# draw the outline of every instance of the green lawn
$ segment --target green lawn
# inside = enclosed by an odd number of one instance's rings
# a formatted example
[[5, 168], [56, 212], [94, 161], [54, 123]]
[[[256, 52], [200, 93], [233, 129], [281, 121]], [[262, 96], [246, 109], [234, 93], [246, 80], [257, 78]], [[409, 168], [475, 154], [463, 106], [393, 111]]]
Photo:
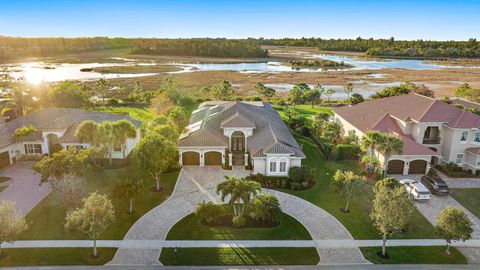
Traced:
[[[327, 107], [315, 105], [314, 106], [308, 105], [298, 105], [294, 106], [290, 106], [289, 108], [294, 111], [301, 115], [306, 119], [308, 127], [312, 124], [312, 117], [322, 112], [329, 113], [327, 114], [333, 115], [333, 108], [331, 107]], [[285, 121], [288, 117], [287, 112], [284, 107], [280, 107], [276, 106], [274, 107], [282, 118]]]
[[[302, 162], [309, 167], [316, 168], [316, 183], [311, 189], [300, 191], [283, 190], [283, 191], [307, 200], [327, 211], [337, 218], [350, 232], [355, 239], [379, 239], [379, 232], [373, 227], [371, 219], [369, 217], [372, 201], [374, 196], [372, 186], [367, 184], [350, 203], [350, 213], [342, 213], [339, 209], [345, 206], [345, 202], [333, 189], [330, 185], [331, 180], [336, 170], [352, 170], [359, 173], [361, 169], [354, 161], [333, 161], [325, 160], [310, 139], [297, 137], [297, 141], [302, 146], [307, 159]], [[406, 232], [398, 236], [398, 238], [437, 238], [432, 225], [415, 209], [412, 220]]]
[[175, 225], [170, 231], [167, 236], [167, 240], [253, 240], [310, 240], [311, 237], [306, 229], [298, 221], [284, 213], [279, 217], [280, 223], [277, 227], [271, 228], [236, 228], [223, 226], [215, 227], [204, 226], [199, 219], [194, 214], [190, 214]]
[[110, 113], [123, 115], [127, 115], [134, 119], [138, 120], [143, 122], [150, 119], [156, 115], [150, 110], [151, 109], [147, 106], [97, 106], [99, 107], [87, 108], [96, 111]]
[[315, 248], [179, 248], [177, 251], [177, 256], [175, 256], [172, 248], [164, 248], [160, 256], [160, 261], [165, 265], [254, 265], [310, 265], [317, 264], [320, 260], [317, 252]]
[[467, 260], [458, 249], [452, 247], [450, 256], [445, 255], [445, 246], [430, 246], [428, 247], [412, 246], [410, 247], [387, 247], [387, 252], [390, 256], [389, 259], [384, 259], [378, 256], [377, 252], [381, 250], [381, 247], [364, 247], [360, 248], [365, 258], [376, 264], [466, 264]]
[[480, 218], [480, 188], [462, 188], [458, 189], [451, 189], [451, 195], [465, 207], [471, 212], [475, 215]]
[[0, 267], [13, 266], [44, 266], [67, 265], [102, 265], [108, 263], [113, 257], [116, 251], [116, 248], [100, 248], [97, 250], [100, 257], [95, 259], [91, 259], [92, 249], [90, 248], [29, 248], [23, 249], [3, 249], [2, 252], [8, 254], [0, 260]]
[[[122, 239], [128, 230], [134, 223], [137, 220], [148, 211], [161, 203], [171, 194], [179, 172], [167, 173], [162, 176], [162, 183], [165, 184], [165, 190], [161, 192], [153, 192], [149, 190], [154, 184], [154, 180], [147, 178], [144, 179], [145, 187], [143, 192], [134, 203], [135, 212], [131, 215], [127, 214], [128, 208], [128, 202], [120, 199], [114, 198], [112, 194], [116, 184], [133, 170], [129, 167], [118, 169], [109, 169], [98, 172], [92, 171], [86, 175], [86, 181], [85, 194], [97, 191], [103, 194], [107, 194], [111, 198], [115, 208], [116, 219], [101, 236], [101, 239]], [[67, 209], [59, 203], [57, 196], [53, 192], [27, 215], [27, 222], [30, 224], [28, 230], [21, 234], [20, 239], [25, 240], [44, 240], [67, 239], [88, 239], [85, 234], [68, 232], [64, 231], [64, 225]]]

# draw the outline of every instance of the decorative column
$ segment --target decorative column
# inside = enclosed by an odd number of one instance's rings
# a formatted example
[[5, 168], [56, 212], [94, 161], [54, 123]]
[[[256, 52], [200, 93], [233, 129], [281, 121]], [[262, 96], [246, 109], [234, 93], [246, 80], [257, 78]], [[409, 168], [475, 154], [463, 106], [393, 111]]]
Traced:
[[403, 173], [404, 177], [406, 175], [408, 175], [409, 167], [409, 161], [406, 161], [404, 165]]
[[225, 162], [225, 154], [223, 151], [222, 156], [222, 165], [226, 165]]
[[229, 155], [229, 165], [231, 168], [232, 164], [233, 154], [231, 153], [227, 154]]
[[200, 153], [200, 166], [203, 166], [201, 167], [205, 166], [204, 153], [202, 150]]
[[179, 154], [179, 158], [178, 163], [179, 161], [180, 166], [183, 166], [183, 157], [182, 159], [183, 152], [180, 152]]
[[42, 136], [43, 140], [42, 149], [42, 153], [45, 154], [49, 155], [49, 146], [48, 135], [44, 135]]
[[425, 174], [429, 174], [428, 173], [431, 167], [431, 163], [429, 162], [427, 162], [426, 170]]
[[244, 155], [244, 165], [247, 166], [248, 166], [248, 155], [246, 152]]

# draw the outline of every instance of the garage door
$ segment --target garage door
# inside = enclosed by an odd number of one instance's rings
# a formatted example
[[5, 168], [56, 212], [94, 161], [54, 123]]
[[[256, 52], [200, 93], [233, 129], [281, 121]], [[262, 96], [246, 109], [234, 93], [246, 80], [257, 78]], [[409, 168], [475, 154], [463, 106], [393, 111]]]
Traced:
[[205, 159], [205, 165], [222, 165], [222, 154], [218, 152], [207, 152], [204, 157]]
[[200, 165], [200, 157], [199, 153], [193, 152], [184, 152], [182, 155], [182, 164], [185, 165]]
[[10, 164], [9, 155], [9, 153], [7, 152], [4, 152], [0, 153], [0, 168], [2, 168]]
[[409, 169], [408, 173], [411, 174], [425, 174], [426, 172], [427, 161], [421, 160], [414, 160], [409, 163]]
[[389, 161], [387, 169], [387, 174], [403, 174], [404, 165], [404, 161], [398, 160], [393, 160]]

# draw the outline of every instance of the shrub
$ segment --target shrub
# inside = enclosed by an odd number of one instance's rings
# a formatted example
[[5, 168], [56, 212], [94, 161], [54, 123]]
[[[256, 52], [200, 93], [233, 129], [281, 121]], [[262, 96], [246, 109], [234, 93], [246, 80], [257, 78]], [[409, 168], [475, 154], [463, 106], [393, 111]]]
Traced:
[[305, 167], [291, 167], [289, 173], [290, 185], [292, 189], [292, 190], [305, 188], [309, 186], [310, 184], [314, 182], [314, 178], [316, 173], [316, 169], [309, 169]]
[[111, 98], [107, 100], [107, 105], [117, 105], [119, 104], [119, 100], [115, 98]]
[[245, 225], [246, 221], [244, 217], [239, 216], [235, 216], [232, 218], [232, 222], [233, 226], [237, 227], [241, 227]]
[[292, 190], [301, 190], [303, 187], [302, 183], [296, 182], [292, 182], [290, 183]]
[[44, 156], [41, 154], [20, 154], [15, 157], [16, 159], [16, 161], [40, 161]]
[[301, 182], [303, 181], [304, 173], [304, 168], [300, 167], [292, 167], [291, 169], [290, 167], [289, 173], [288, 173], [290, 181], [295, 182]]
[[358, 159], [361, 152], [361, 148], [357, 145], [351, 144], [339, 144], [336, 146], [337, 154], [337, 159], [340, 160], [356, 160]]
[[212, 202], [211, 201], [206, 203], [204, 200], [203, 202], [199, 203], [195, 211], [195, 215], [207, 223], [210, 224], [216, 220], [221, 213], [221, 211], [220, 207]]

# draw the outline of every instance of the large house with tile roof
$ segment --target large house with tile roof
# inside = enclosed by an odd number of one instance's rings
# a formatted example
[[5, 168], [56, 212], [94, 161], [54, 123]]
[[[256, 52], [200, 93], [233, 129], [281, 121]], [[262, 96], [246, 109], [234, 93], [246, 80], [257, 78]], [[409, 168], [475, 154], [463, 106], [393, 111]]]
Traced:
[[301, 162], [305, 157], [304, 153], [277, 112], [267, 103], [260, 102], [220, 101], [202, 103], [197, 110], [193, 112], [189, 125], [181, 135], [178, 144], [179, 154], [179, 161], [181, 165], [194, 165], [198, 166], [215, 165], [252, 167], [253, 172], [271, 176], [286, 176], [291, 167], [301, 166]]
[[344, 135], [354, 134], [361, 138], [369, 130], [392, 133], [402, 138], [404, 144], [402, 153], [395, 153], [386, 160], [382, 153], [375, 153], [387, 174], [426, 174], [430, 167], [437, 164], [445, 164], [453, 162], [459, 166], [474, 173], [480, 172], [480, 116], [435, 99], [416, 94], [403, 95], [367, 101], [356, 105], [340, 107], [334, 110], [334, 120], [341, 125]]
[[[137, 128], [137, 133], [136, 138], [127, 139], [125, 143], [125, 151], [126, 157], [131, 152], [140, 138], [140, 128], [141, 122], [132, 119], [128, 116], [79, 109], [65, 108], [46, 108], [41, 110], [16, 119], [12, 121], [0, 124], [0, 167], [13, 163], [18, 156], [32, 154], [49, 155], [53, 145], [55, 144], [60, 146], [64, 149], [71, 147], [79, 149], [89, 147], [89, 143], [80, 143], [75, 135], [77, 127], [84, 121], [91, 120], [99, 123], [107, 121], [113, 122], [124, 119], [131, 121]], [[33, 126], [37, 131], [18, 141], [15, 137], [15, 130], [25, 126]], [[124, 154], [121, 146], [116, 146], [112, 155], [113, 159], [123, 159]]]

